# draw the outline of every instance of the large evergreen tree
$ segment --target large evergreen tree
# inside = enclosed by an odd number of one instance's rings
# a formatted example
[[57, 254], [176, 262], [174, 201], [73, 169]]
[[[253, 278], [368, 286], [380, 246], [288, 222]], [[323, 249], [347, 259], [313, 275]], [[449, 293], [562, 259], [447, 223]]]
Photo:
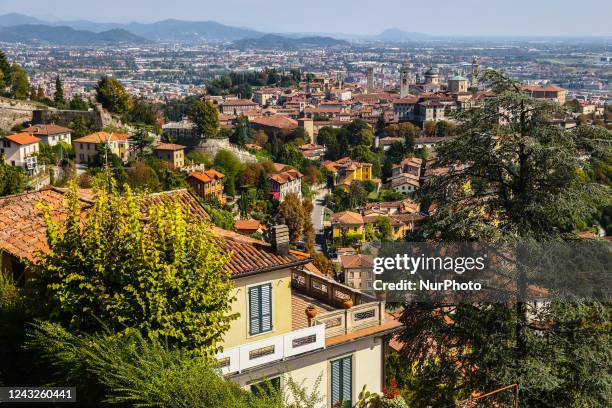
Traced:
[[12, 98], [24, 100], [28, 98], [29, 94], [29, 80], [27, 75], [25, 71], [17, 64], [13, 64], [13, 65], [10, 71], [10, 93]]
[[[552, 122], [552, 117], [563, 113], [562, 108], [553, 102], [533, 99], [523, 92], [521, 84], [490, 70], [482, 79], [490, 84], [496, 96], [486, 100], [483, 107], [458, 113], [458, 138], [436, 147], [436, 162], [439, 167], [455, 166], [456, 170], [431, 179], [423, 189], [421, 199], [426, 205], [435, 204], [436, 210], [425, 224], [422, 238], [445, 241], [484, 241], [492, 243], [558, 242], [571, 238], [573, 227], [588, 219], [612, 197], [609, 187], [583, 179], [579, 170], [589, 166], [592, 160], [610, 157], [611, 132], [584, 126], [568, 132]], [[559, 407], [607, 406], [612, 391], [610, 335], [610, 309], [590, 299], [571, 302], [552, 302], [542, 309], [534, 309], [520, 299], [514, 303], [454, 304], [419, 303], [405, 305], [402, 320], [406, 326], [400, 337], [404, 343], [402, 364], [413, 367], [412, 376], [401, 379], [415, 405], [445, 406], [455, 400], [469, 397], [474, 392], [486, 392], [514, 383], [519, 383], [521, 406]], [[524, 293], [526, 283], [520, 272], [515, 282], [519, 293]], [[531, 316], [538, 313], [549, 325], [533, 325]]]
[[60, 106], [64, 104], [65, 102], [63, 84], [59, 75], [59, 73], [56, 77], [55, 84], [55, 88], [54, 99], [56, 106]]

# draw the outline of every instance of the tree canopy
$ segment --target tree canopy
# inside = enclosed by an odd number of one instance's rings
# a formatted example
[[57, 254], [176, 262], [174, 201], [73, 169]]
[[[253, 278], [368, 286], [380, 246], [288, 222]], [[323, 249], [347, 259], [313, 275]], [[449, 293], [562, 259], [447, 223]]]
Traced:
[[128, 186], [122, 194], [115, 187], [110, 192], [98, 188], [95, 204], [88, 210], [86, 219], [82, 223], [81, 206], [74, 182], [67, 193], [68, 203], [66, 220], [60, 223], [44, 210], [50, 250], [39, 262], [30, 265], [34, 278], [29, 284], [36, 302], [31, 306], [37, 315], [58, 323], [75, 333], [90, 333], [108, 329], [120, 333], [126, 330], [138, 330], [147, 338], [164, 340], [181, 347], [215, 353], [224, 332], [229, 328], [228, 324], [235, 316], [230, 314], [230, 306], [232, 283], [225, 268], [230, 255], [220, 253], [220, 239], [212, 234], [207, 223], [194, 219], [176, 203], [169, 205], [144, 205], [143, 196], [133, 194]]
[[[611, 201], [610, 187], [580, 177], [580, 170], [596, 158], [609, 157], [611, 134], [603, 129], [580, 127], [568, 132], [552, 122], [552, 117], [562, 109], [553, 102], [534, 99], [522, 91], [521, 85], [498, 73], [489, 70], [483, 78], [493, 89], [495, 96], [486, 100], [482, 108], [463, 111], [457, 114], [457, 139], [436, 146], [436, 166], [455, 169], [432, 178], [422, 190], [420, 198], [426, 205], [435, 204], [437, 210], [426, 220], [420, 238], [445, 241], [524, 242], [531, 240], [545, 242], [571, 239], [574, 226]], [[405, 304], [401, 320], [406, 326], [399, 338], [405, 345], [402, 351], [402, 364], [414, 368], [402, 385], [411, 391], [411, 402], [416, 405], [442, 406], [470, 396], [474, 392], [484, 393], [514, 383], [519, 384], [521, 404], [525, 406], [556, 407], [604, 406], [612, 390], [608, 368], [611, 360], [609, 322], [610, 308], [594, 300], [577, 298], [574, 302], [552, 302], [536, 308], [520, 299], [512, 303], [458, 304], [422, 303]], [[524, 274], [519, 267], [514, 281], [520, 294], [526, 292]], [[500, 394], [497, 402], [503, 402], [506, 396]]]
[[198, 100], [191, 105], [188, 112], [188, 116], [190, 119], [196, 126], [203, 138], [215, 137], [219, 128], [219, 113], [215, 106], [209, 101], [204, 101]]
[[98, 82], [95, 87], [97, 101], [107, 110], [112, 113], [123, 114], [128, 112], [131, 110], [133, 102], [123, 86], [118, 80], [104, 75]]

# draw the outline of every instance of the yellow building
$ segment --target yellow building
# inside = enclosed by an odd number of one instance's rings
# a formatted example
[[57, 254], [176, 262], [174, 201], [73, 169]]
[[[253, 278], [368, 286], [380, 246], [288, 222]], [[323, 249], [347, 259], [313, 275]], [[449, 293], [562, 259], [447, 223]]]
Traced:
[[185, 154], [184, 155], [185, 146], [177, 144], [167, 143], [160, 143], [153, 147], [153, 152], [155, 157], [159, 159], [163, 160], [169, 163], [172, 169], [178, 169], [184, 166], [184, 162]]
[[372, 180], [372, 164], [354, 161], [348, 157], [344, 157], [334, 162], [332, 161], [325, 161], [323, 164], [325, 168], [334, 174], [335, 181], [334, 185], [350, 185], [355, 180], [359, 181]]
[[[220, 373], [244, 389], [251, 390], [265, 380], [285, 390], [289, 379], [323, 398], [323, 407], [334, 407], [341, 399], [353, 406], [364, 386], [369, 391], [381, 393], [385, 380], [385, 338], [401, 328], [401, 324], [385, 312], [385, 302], [323, 276], [312, 264], [308, 254], [289, 250], [287, 226], [277, 226], [272, 229], [272, 245], [229, 231], [213, 227], [213, 233], [223, 238], [221, 251], [232, 255], [227, 266], [234, 285], [231, 310], [239, 316], [231, 322], [222, 342], [223, 350], [216, 355]], [[64, 206], [66, 192], [58, 189], [49, 189], [0, 198], [0, 218], [12, 219], [11, 225], [0, 224], [0, 247], [7, 262], [3, 262], [15, 276], [23, 271], [23, 260], [35, 261], [40, 252], [46, 250], [46, 233], [42, 214], [37, 207], [41, 201], [57, 212]], [[164, 205], [178, 202], [190, 210], [192, 222], [200, 222], [208, 217], [199, 201], [185, 189], [149, 195], [144, 201]], [[307, 317], [306, 311], [311, 304], [317, 312]], [[83, 206], [83, 217], [89, 207]]]
[[203, 198], [216, 198], [221, 204], [225, 204], [225, 197], [223, 193], [224, 186], [223, 184], [224, 174], [211, 169], [204, 171], [195, 171], [188, 174], [187, 181], [193, 188], [195, 190], [196, 194]]
[[107, 146], [109, 153], [112, 153], [116, 155], [125, 163], [129, 157], [129, 137], [127, 134], [102, 132], [97, 132], [95, 133], [78, 138], [72, 141], [75, 152], [75, 163], [80, 164], [91, 162], [97, 153], [97, 146], [103, 143]]
[[366, 240], [364, 217], [360, 214], [349, 211], [344, 211], [342, 212], [334, 213], [331, 218], [332, 232], [332, 238], [356, 238], [362, 242]]

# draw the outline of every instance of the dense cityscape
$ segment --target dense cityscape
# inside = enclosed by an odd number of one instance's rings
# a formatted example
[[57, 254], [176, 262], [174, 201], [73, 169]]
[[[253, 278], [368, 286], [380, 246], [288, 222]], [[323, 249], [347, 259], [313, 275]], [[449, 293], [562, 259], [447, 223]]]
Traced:
[[0, 406], [99, 406], [320, 408], [497, 407], [609, 407], [612, 400], [610, 297], [610, 252], [612, 212], [612, 36], [450, 36], [388, 29], [379, 34], [270, 33], [208, 21], [165, 20], [146, 23], [104, 23], [81, 19], [57, 21], [8, 12], [0, 20]]

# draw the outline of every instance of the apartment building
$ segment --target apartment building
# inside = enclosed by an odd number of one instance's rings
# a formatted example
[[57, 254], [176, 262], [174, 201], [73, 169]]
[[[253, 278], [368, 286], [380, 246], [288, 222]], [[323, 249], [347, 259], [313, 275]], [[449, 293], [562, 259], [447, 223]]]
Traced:
[[272, 195], [276, 199], [282, 202], [286, 198], [287, 194], [292, 193], [296, 194], [302, 200], [301, 181], [304, 175], [296, 170], [290, 169], [277, 173], [268, 175], [268, 181]]
[[92, 134], [81, 137], [74, 140], [73, 144], [75, 152], [75, 163], [80, 164], [90, 163], [97, 153], [97, 146], [103, 143], [107, 146], [109, 153], [115, 154], [125, 163], [129, 157], [129, 136], [126, 134], [102, 132], [97, 132]]
[[50, 146], [54, 146], [61, 142], [71, 145], [71, 137], [72, 129], [54, 124], [36, 124], [24, 129], [22, 131], [31, 134], [41, 139], [41, 142]]
[[6, 163], [14, 166], [25, 167], [27, 174], [34, 174], [38, 172], [38, 168], [36, 156], [40, 149], [39, 143], [41, 142], [41, 139], [26, 132], [19, 133], [6, 136], [0, 139], [0, 154], [3, 155]]
[[185, 165], [185, 155], [184, 151], [186, 146], [170, 143], [159, 143], [153, 147], [153, 153], [156, 158], [163, 160], [169, 163], [170, 167], [173, 169], [179, 169]]
[[[233, 232], [215, 228], [213, 232], [223, 238], [222, 252], [232, 254], [228, 267], [234, 284], [232, 311], [240, 316], [233, 321], [223, 339], [223, 350], [216, 355], [222, 375], [246, 389], [253, 389], [260, 381], [269, 380], [279, 387], [284, 387], [289, 378], [321, 396], [326, 407], [332, 407], [340, 401], [347, 401], [352, 407], [364, 385], [371, 391], [381, 393], [384, 382], [384, 361], [386, 337], [400, 328], [401, 324], [385, 312], [385, 303], [323, 276], [312, 264], [308, 254], [289, 249], [287, 226], [275, 226], [272, 232], [272, 245]], [[0, 198], [0, 245], [3, 267], [24, 279], [24, 260], [35, 261], [39, 250], [46, 251], [46, 233], [41, 212], [36, 207], [41, 203], [62, 213], [65, 200], [65, 190], [52, 188]], [[198, 200], [185, 189], [146, 196], [142, 205], [180, 202], [184, 208], [188, 208], [195, 223], [208, 216]], [[92, 204], [89, 197], [81, 199], [84, 217]]]
[[212, 198], [216, 198], [221, 204], [225, 204], [225, 197], [223, 193], [224, 187], [224, 182], [223, 182], [225, 175], [213, 169], [210, 169], [205, 171], [194, 171], [190, 173], [187, 178], [187, 182], [192, 186], [197, 195], [205, 199]]
[[348, 157], [344, 157], [334, 162], [332, 161], [327, 161], [323, 162], [323, 166], [328, 170], [334, 174], [334, 185], [345, 185], [349, 186], [353, 180], [363, 181], [368, 180], [372, 180], [372, 164], [363, 162], [358, 162], [353, 160]]

